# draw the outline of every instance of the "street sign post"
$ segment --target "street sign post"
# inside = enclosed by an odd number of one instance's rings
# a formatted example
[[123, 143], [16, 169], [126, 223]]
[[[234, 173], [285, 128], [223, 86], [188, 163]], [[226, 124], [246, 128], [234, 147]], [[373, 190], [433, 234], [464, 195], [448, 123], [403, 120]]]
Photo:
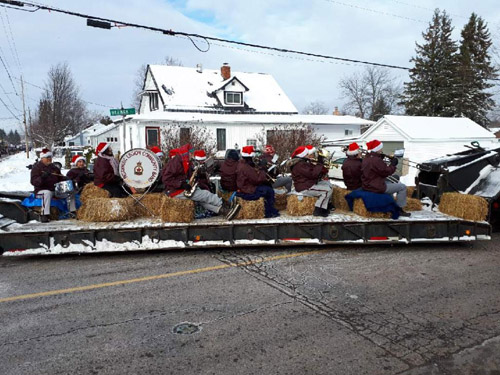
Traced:
[[120, 138], [120, 155], [123, 155], [126, 150], [126, 132], [125, 117], [128, 115], [133, 115], [137, 112], [135, 112], [135, 108], [125, 108], [121, 107], [120, 109], [110, 109], [110, 115], [113, 116], [122, 116], [122, 135]]
[[133, 115], [137, 112], [135, 112], [135, 108], [122, 108], [120, 109], [110, 109], [110, 115], [113, 116], [120, 116]]

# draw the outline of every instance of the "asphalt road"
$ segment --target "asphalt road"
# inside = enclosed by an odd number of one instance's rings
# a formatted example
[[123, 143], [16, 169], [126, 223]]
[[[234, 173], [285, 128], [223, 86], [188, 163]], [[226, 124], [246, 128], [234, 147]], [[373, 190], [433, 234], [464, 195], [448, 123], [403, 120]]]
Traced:
[[19, 258], [0, 257], [0, 374], [9, 374], [400, 374], [416, 375], [431, 374], [500, 374], [500, 237], [497, 233], [489, 242], [378, 247], [291, 248], [129, 253], [124, 254]]

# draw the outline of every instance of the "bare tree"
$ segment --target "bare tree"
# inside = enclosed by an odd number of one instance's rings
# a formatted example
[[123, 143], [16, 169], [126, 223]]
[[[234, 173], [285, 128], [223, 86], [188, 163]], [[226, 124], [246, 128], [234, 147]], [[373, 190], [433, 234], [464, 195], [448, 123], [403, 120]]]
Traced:
[[185, 144], [189, 143], [195, 150], [199, 150], [203, 149], [209, 155], [213, 155], [217, 151], [215, 136], [205, 125], [198, 123], [189, 124], [173, 122], [161, 130], [161, 143], [162, 149], [166, 152], [179, 147]]
[[51, 147], [63, 140], [65, 136], [77, 133], [84, 128], [89, 122], [85, 105], [79, 97], [79, 91], [73, 79], [69, 68], [66, 63], [62, 63], [51, 67], [48, 73], [48, 78], [37, 109], [34, 120], [30, 127], [30, 132], [31, 138], [39, 144]]
[[267, 131], [265, 127], [256, 135], [257, 143], [257, 147], [262, 150], [266, 145], [272, 145], [280, 157], [279, 162], [288, 158], [291, 154], [298, 146], [311, 144], [318, 148], [325, 139], [324, 135], [319, 135], [314, 131], [313, 127], [307, 124], [280, 124]]
[[[147, 70], [147, 64], [143, 64], [136, 72], [134, 83], [133, 95], [131, 104], [134, 108], [139, 109], [141, 98], [140, 93], [143, 91], [145, 78]], [[164, 65], [173, 66], [183, 66], [182, 62], [174, 57], [166, 56], [163, 61], [158, 64]]]
[[343, 95], [347, 100], [345, 110], [359, 117], [376, 121], [385, 114], [394, 113], [397, 109], [399, 97], [400, 97], [401, 89], [399, 85], [395, 83], [395, 80], [388, 71], [379, 67], [367, 67], [363, 74], [356, 73], [348, 77], [343, 78], [339, 84]]
[[313, 101], [303, 109], [302, 113], [304, 114], [319, 115], [323, 115], [328, 113], [328, 109], [324, 102], [318, 101]]

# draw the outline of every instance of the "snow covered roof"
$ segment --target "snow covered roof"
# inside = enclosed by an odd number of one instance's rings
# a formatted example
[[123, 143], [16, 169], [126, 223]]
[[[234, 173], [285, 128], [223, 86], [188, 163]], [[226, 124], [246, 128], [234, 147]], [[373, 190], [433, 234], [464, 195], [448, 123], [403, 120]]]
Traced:
[[[192, 111], [201, 110], [216, 110], [217, 98], [213, 95], [208, 96], [226, 83], [222, 77], [219, 70], [200, 69], [179, 66], [149, 65], [155, 83], [159, 91], [166, 110], [188, 110]], [[249, 90], [244, 95], [244, 100], [246, 104], [257, 112], [271, 112], [294, 113], [299, 112], [272, 76], [264, 73], [248, 73], [232, 71], [230, 80], [235, 77]]]
[[473, 121], [467, 118], [432, 117], [418, 116], [406, 116], [386, 115], [380, 119], [377, 123], [364, 134], [362, 138], [366, 139], [377, 128], [383, 124], [388, 124], [401, 133], [405, 138], [413, 140], [454, 140], [471, 139], [475, 140], [480, 139], [495, 139], [494, 134]]
[[224, 123], [250, 123], [273, 124], [297, 124], [301, 123], [317, 125], [371, 125], [375, 122], [351, 116], [319, 115], [302, 115], [298, 114], [286, 115], [273, 115], [243, 114], [221, 114], [186, 112], [169, 112], [156, 111], [143, 114], [126, 117], [138, 121], [160, 121], [199, 122]]
[[103, 126], [95, 129], [91, 132], [89, 132], [88, 136], [92, 137], [94, 136], [98, 136], [108, 131], [112, 130], [118, 126], [120, 124], [116, 124], [117, 123], [113, 124], [106, 125], [100, 124]]

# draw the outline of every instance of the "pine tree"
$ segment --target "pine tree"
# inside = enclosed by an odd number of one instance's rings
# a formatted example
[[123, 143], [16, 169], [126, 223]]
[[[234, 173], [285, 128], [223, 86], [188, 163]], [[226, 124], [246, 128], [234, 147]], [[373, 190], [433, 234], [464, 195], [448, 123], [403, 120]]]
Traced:
[[451, 39], [452, 28], [450, 19], [444, 10], [441, 14], [437, 8], [426, 32], [422, 34], [425, 42], [421, 45], [416, 42], [416, 57], [409, 60], [415, 64], [414, 68], [410, 69], [410, 82], [406, 82], [402, 102], [408, 115], [433, 116], [454, 116], [453, 101], [457, 94], [457, 79], [456, 75], [457, 65], [456, 53], [457, 49], [456, 42]]
[[487, 80], [496, 77], [496, 70], [492, 65], [489, 50], [492, 44], [489, 32], [485, 23], [482, 18], [473, 13], [468, 22], [464, 27], [461, 33], [462, 38], [458, 56], [459, 67], [458, 74], [460, 81], [458, 94], [454, 104], [457, 115], [467, 117], [484, 126], [490, 121], [486, 116], [487, 112], [493, 108], [495, 104], [492, 98], [493, 94], [487, 90], [494, 86]]

